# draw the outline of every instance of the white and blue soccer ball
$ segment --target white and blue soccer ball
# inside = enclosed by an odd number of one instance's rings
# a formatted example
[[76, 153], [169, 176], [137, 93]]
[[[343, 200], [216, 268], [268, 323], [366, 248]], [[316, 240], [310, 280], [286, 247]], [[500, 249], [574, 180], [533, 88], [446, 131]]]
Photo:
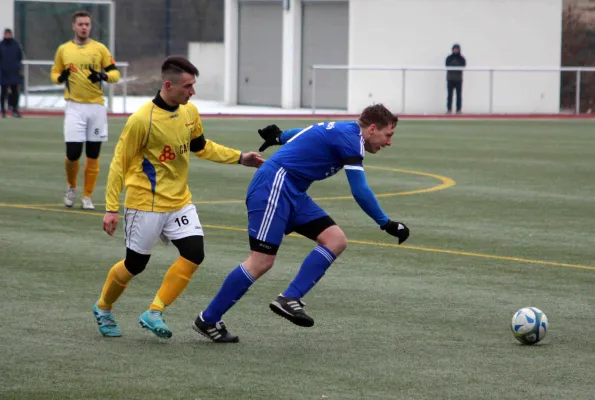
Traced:
[[532, 345], [541, 341], [546, 335], [548, 327], [548, 320], [545, 314], [539, 309], [535, 307], [526, 307], [517, 311], [513, 316], [511, 324], [511, 328], [514, 336], [520, 343], [527, 345]]

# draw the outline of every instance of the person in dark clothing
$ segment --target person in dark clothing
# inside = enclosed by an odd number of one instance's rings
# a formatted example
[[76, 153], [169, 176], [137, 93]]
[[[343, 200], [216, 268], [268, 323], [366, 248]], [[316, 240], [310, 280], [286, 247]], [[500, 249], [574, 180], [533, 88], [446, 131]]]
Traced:
[[[459, 70], [449, 70], [447, 73], [447, 112], [452, 112], [453, 91], [456, 91], [457, 96], [456, 107], [456, 112], [460, 114], [462, 106], [462, 88], [463, 72]], [[452, 48], [452, 52], [446, 59], [445, 65], [448, 67], [466, 67], [466, 60], [461, 54], [459, 45], [455, 44]]]
[[[0, 43], [0, 83], [1, 87], [0, 100], [2, 117], [6, 118], [6, 100], [8, 99], [9, 106], [12, 110], [13, 116], [20, 117], [18, 109], [19, 95], [19, 86], [21, 79], [21, 69], [23, 56], [21, 47], [18, 41], [13, 38], [11, 29], [5, 29], [4, 38]], [[8, 95], [10, 89], [10, 97]]]

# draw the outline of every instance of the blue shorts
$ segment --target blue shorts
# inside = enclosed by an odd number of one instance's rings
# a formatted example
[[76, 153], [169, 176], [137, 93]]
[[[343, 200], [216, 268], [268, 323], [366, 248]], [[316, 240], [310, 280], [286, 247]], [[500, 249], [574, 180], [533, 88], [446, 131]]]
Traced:
[[291, 233], [298, 227], [314, 220], [329, 216], [307, 193], [298, 191], [293, 185], [287, 175], [286, 171], [281, 167], [276, 168], [268, 166], [263, 166], [256, 173], [248, 189], [246, 203], [248, 214], [248, 232], [251, 237], [263, 242], [277, 246], [281, 244], [284, 235]]

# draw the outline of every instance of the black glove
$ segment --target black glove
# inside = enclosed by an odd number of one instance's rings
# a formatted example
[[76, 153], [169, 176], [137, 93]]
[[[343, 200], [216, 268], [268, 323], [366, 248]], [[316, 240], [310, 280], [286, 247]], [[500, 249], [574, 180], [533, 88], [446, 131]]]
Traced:
[[386, 224], [380, 228], [385, 231], [389, 234], [393, 236], [398, 238], [398, 243], [400, 244], [407, 240], [409, 236], [410, 232], [408, 227], [404, 223], [389, 220]]
[[280, 138], [282, 132], [280, 128], [275, 125], [270, 125], [262, 129], [259, 129], [258, 132], [265, 141], [259, 148], [259, 152], [263, 151], [267, 148], [274, 145], [281, 145]]
[[92, 83], [96, 83], [101, 81], [102, 80], [108, 81], [107, 80], [107, 74], [95, 71], [94, 69], [90, 68], [91, 73], [88, 77], [88, 78]]
[[65, 82], [68, 78], [70, 74], [70, 69], [68, 68], [64, 70], [57, 79], [58, 82], [61, 83]]

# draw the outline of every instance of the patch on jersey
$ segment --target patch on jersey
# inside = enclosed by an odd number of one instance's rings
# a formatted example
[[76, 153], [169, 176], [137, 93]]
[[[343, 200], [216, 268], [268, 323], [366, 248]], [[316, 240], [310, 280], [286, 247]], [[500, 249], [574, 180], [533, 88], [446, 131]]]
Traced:
[[172, 150], [171, 146], [167, 145], [165, 145], [158, 159], [159, 159], [160, 162], [173, 161], [176, 157], [175, 153]]

